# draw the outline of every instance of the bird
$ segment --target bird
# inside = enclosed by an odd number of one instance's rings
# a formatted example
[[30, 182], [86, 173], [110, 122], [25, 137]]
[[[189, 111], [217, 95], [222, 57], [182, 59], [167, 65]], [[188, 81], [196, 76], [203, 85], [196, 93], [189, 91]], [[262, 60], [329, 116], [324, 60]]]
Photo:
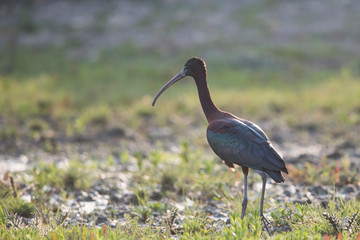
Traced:
[[252, 122], [238, 117], [228, 112], [220, 110], [212, 100], [207, 82], [207, 68], [204, 60], [197, 57], [191, 57], [185, 64], [182, 70], [177, 74], [162, 87], [156, 95], [152, 103], [153, 107], [160, 95], [167, 89], [174, 84], [187, 76], [192, 77], [196, 84], [201, 105], [206, 118], [208, 122], [207, 133], [207, 139], [210, 146], [215, 153], [230, 169], [234, 170], [234, 164], [240, 166], [244, 175], [244, 195], [242, 203], [241, 216], [242, 220], [245, 215], [248, 201], [247, 192], [247, 180], [249, 169], [252, 169], [260, 175], [262, 180], [262, 188], [260, 204], [260, 216], [267, 230], [268, 221], [263, 214], [263, 209], [264, 199], [267, 177], [273, 179], [277, 184], [285, 181], [284, 177], [281, 172], [288, 174], [285, 162], [280, 154], [274, 147], [265, 133], [259, 126]]

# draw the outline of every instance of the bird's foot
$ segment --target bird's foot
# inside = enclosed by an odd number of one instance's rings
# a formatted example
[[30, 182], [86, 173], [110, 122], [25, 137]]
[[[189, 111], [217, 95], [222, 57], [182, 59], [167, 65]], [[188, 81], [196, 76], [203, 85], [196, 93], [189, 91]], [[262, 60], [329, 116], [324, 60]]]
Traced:
[[269, 230], [269, 227], [271, 224], [264, 215], [261, 215], [261, 218], [265, 228], [269, 235], [271, 236], [271, 234]]

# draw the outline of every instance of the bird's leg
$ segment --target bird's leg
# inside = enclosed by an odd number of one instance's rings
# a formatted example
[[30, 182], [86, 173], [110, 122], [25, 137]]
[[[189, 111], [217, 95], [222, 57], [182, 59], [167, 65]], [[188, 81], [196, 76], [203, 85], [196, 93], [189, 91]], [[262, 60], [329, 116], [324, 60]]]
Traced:
[[262, 175], [261, 173], [262, 183], [262, 192], [261, 196], [260, 209], [260, 216], [263, 217], [263, 209], [264, 197], [265, 193], [266, 181], [266, 175], [264, 172]]
[[264, 195], [265, 195], [266, 180], [267, 178], [265, 173], [261, 173], [260, 175], [262, 179], [262, 190], [260, 206], [260, 216], [269, 235], [271, 235], [269, 231], [268, 226], [270, 223], [263, 214]]
[[242, 203], [242, 207], [241, 218], [242, 219], [244, 218], [247, 206], [248, 201], [247, 196], [247, 181], [248, 169], [249, 171], [248, 167], [242, 167], [242, 170], [244, 174], [244, 198]]

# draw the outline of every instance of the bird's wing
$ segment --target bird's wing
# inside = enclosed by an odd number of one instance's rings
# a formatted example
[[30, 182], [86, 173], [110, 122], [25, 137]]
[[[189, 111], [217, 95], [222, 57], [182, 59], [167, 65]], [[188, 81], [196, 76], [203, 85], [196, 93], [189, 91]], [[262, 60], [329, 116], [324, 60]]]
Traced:
[[266, 135], [260, 127], [253, 123], [249, 121], [244, 120], [232, 119], [223, 119], [219, 120], [215, 120], [209, 125], [208, 130], [209, 130], [220, 133], [232, 133], [238, 135], [242, 135], [247, 138], [248, 138], [249, 141], [252, 141], [259, 144], [268, 143], [269, 141], [268, 137]]
[[222, 159], [229, 162], [248, 167], [264, 171], [282, 171], [287, 172], [284, 161], [271, 144], [265, 133], [256, 125], [250, 122], [232, 118], [230, 119], [226, 119], [216, 120], [211, 123], [208, 128], [207, 133], [208, 142], [216, 154]]
[[242, 122], [248, 126], [259, 135], [264, 139], [266, 139], [268, 142], [270, 146], [271, 151], [278, 156], [278, 158], [282, 159], [282, 157], [276, 150], [271, 143], [269, 139], [263, 130], [256, 124], [246, 120], [241, 120], [241, 122]]
[[244, 124], [248, 126], [251, 131], [253, 132], [259, 137], [267, 141], [269, 141], [269, 139], [263, 130], [256, 124], [246, 120], [237, 120]]

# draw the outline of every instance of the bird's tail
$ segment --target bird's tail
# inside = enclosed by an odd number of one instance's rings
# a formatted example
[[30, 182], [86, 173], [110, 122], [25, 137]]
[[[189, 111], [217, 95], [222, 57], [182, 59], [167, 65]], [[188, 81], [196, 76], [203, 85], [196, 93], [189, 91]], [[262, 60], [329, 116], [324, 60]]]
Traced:
[[266, 172], [274, 181], [278, 183], [286, 181], [285, 180], [284, 178], [280, 171], [266, 171]]

